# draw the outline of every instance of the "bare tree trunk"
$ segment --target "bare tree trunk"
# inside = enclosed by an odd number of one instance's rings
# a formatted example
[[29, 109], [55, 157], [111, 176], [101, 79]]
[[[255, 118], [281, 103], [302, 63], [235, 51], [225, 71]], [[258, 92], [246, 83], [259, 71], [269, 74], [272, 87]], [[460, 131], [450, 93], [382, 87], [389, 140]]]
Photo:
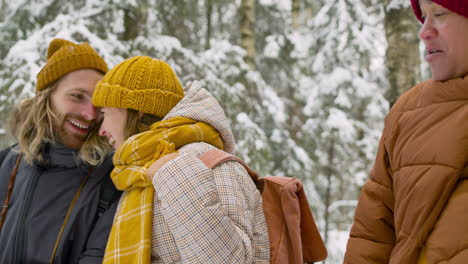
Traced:
[[292, 25], [291, 25], [293, 30], [298, 29], [298, 28], [300, 24], [299, 18], [300, 20], [300, 0], [292, 0], [291, 3], [291, 17]]
[[385, 10], [385, 17], [384, 19], [385, 31], [388, 44], [386, 55], [387, 77], [389, 81], [389, 90], [387, 94], [387, 99], [392, 106], [400, 95], [415, 85], [420, 82], [421, 77], [420, 68], [419, 43], [418, 33], [419, 29], [417, 22], [412, 12], [411, 7], [396, 9], [395, 8], [389, 9], [387, 8], [391, 0], [385, 0], [384, 8]]
[[225, 27], [223, 21], [224, 23], [222, 15], [223, 13], [223, 5], [219, 4], [218, 4], [216, 9], [217, 15], [217, 23], [216, 28], [217, 32], [223, 32], [225, 31]]
[[315, 9], [313, 3], [310, 2], [312, 1], [306, 1], [302, 4], [304, 5], [302, 13], [304, 14], [304, 23], [307, 24], [309, 20], [310, 20], [314, 17], [314, 13]]
[[[287, 118], [288, 130], [290, 133], [292, 139], [296, 140], [300, 140], [301, 136], [301, 132], [305, 121], [304, 110], [304, 102], [303, 98], [298, 98], [298, 82], [295, 78], [294, 72], [289, 68], [285, 68], [284, 71], [289, 81], [285, 83], [284, 88], [277, 89], [278, 95], [285, 98], [286, 107], [287, 113]], [[285, 65], [294, 65], [298, 63], [298, 61], [295, 57], [291, 55], [294, 49], [294, 44], [288, 39], [286, 39], [280, 56]]]
[[324, 239], [325, 246], [326, 245], [328, 241], [329, 221], [330, 223], [329, 214], [329, 206], [330, 208], [332, 197], [331, 199], [331, 194], [332, 178], [334, 173], [333, 166], [334, 162], [335, 140], [334, 135], [333, 137], [334, 132], [332, 132], [332, 136], [328, 151], [328, 158], [327, 156], [328, 163], [326, 168], [327, 178], [327, 187], [325, 197], [325, 214], [324, 218], [325, 222]]
[[5, 20], [6, 12], [6, 0], [0, 0], [0, 22], [3, 22]]
[[210, 44], [212, 25], [212, 12], [213, 8], [212, 4], [212, 0], [207, 0], [206, 3], [206, 8], [207, 22], [207, 26], [205, 44], [205, 49], [209, 49], [210, 48]]
[[246, 62], [249, 66], [251, 70], [256, 70], [255, 59], [256, 52], [255, 45], [255, 0], [241, 0], [240, 12], [241, 22], [240, 20], [241, 42], [241, 46], [248, 52], [244, 58]]
[[131, 40], [135, 38], [140, 35], [146, 36], [147, 33], [145, 24], [146, 24], [148, 13], [148, 0], [138, 0], [138, 7], [126, 9], [124, 12], [124, 25], [125, 29], [122, 35], [122, 40]]

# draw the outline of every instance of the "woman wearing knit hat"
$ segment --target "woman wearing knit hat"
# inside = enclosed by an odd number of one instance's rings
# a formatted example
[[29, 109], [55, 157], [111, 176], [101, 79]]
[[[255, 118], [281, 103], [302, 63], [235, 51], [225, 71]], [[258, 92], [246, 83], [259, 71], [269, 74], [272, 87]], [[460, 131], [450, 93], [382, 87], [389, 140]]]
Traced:
[[468, 263], [468, 0], [410, 0], [417, 19], [423, 24], [418, 35], [426, 46], [425, 57], [431, 68], [432, 79], [417, 85], [401, 96], [386, 118], [385, 125], [374, 166], [369, 179], [364, 186], [357, 206], [354, 224], [351, 231], [344, 263], [393, 263], [403, 264], [442, 263], [461, 264]]
[[184, 91], [173, 70], [163, 61], [141, 56], [125, 60], [107, 73], [97, 85], [92, 100], [95, 105], [101, 108], [104, 118], [99, 134], [105, 136], [116, 150], [113, 161], [115, 166], [111, 177], [117, 188], [124, 191], [114, 222], [105, 253], [104, 263], [234, 263], [269, 262], [269, 242], [260, 195], [250, 177], [242, 166], [235, 162], [227, 162], [213, 169], [208, 169], [197, 157], [211, 149], [218, 148], [233, 153], [235, 145], [233, 135], [224, 112], [214, 97], [196, 82]]

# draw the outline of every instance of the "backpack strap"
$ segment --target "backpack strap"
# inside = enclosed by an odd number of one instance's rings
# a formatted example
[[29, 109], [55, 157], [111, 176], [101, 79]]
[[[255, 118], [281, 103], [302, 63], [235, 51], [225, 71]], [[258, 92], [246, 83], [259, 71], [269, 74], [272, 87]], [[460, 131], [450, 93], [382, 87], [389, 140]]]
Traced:
[[50, 261], [50, 264], [53, 264], [55, 260], [56, 253], [58, 248], [65, 228], [68, 222], [70, 216], [76, 203], [76, 202], [80, 196], [81, 192], [85, 185], [89, 177], [92, 173], [95, 167], [91, 167], [90, 171], [88, 173], [83, 179], [71, 202], [69, 206], [66, 214], [55, 243], [52, 253]]
[[227, 161], [235, 161], [240, 163], [240, 164], [244, 166], [244, 167], [252, 178], [258, 178], [258, 173], [254, 170], [249, 167], [244, 161], [237, 157], [222, 150], [216, 148], [214, 149], [209, 150], [199, 157], [199, 158], [208, 168], [212, 169], [217, 166]]
[[[19, 167], [22, 155], [18, 155], [13, 169], [11, 173], [10, 179], [9, 181], [7, 195], [4, 202], [3, 207], [2, 205], [0, 224], [0, 232], [6, 219], [6, 215], [9, 207], [9, 203], [13, 189], [15, 183], [16, 177], [17, 172]], [[2, 157], [2, 162], [3, 164], [3, 160], [6, 155]]]
[[225, 162], [230, 161], [235, 161], [241, 164], [246, 170], [254, 182], [258, 190], [262, 193], [264, 184], [262, 179], [259, 177], [257, 172], [249, 167], [243, 160], [237, 157], [222, 150], [215, 148], [208, 151], [198, 157], [208, 168], [212, 169], [217, 166]]

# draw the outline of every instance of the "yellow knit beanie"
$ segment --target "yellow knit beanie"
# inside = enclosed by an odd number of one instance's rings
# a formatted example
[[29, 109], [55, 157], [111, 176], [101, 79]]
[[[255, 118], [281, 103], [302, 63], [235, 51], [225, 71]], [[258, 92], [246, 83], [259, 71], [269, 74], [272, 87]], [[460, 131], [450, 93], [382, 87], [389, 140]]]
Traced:
[[69, 73], [77, 70], [89, 68], [94, 69], [105, 74], [108, 69], [105, 62], [91, 46], [87, 43], [76, 44], [63, 39], [56, 38], [51, 41], [48, 48], [46, 64], [37, 75], [36, 91], [40, 91], [55, 81]]
[[97, 84], [93, 93], [92, 102], [96, 107], [112, 107], [132, 109], [155, 115], [162, 118], [183, 98], [184, 94], [182, 86], [175, 73], [169, 65], [163, 61], [144, 56], [137, 56], [126, 60], [122, 62], [109, 71]]

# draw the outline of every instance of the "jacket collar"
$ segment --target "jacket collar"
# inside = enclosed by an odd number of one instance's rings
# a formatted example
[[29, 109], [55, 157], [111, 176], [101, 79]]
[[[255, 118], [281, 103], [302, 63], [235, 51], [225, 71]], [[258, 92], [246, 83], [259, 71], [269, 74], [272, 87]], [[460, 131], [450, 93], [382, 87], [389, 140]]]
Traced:
[[84, 165], [84, 163], [79, 157], [79, 151], [71, 149], [59, 143], [45, 143], [43, 150], [43, 156], [46, 162], [40, 163], [36, 161], [35, 162], [37, 166], [50, 168], [52, 167], [65, 168], [73, 168]]
[[430, 80], [424, 82], [416, 85], [415, 90], [412, 95], [409, 99], [409, 105], [417, 108], [435, 104], [448, 102], [453, 101], [468, 100], [468, 75], [464, 77], [448, 80], [443, 82]]

